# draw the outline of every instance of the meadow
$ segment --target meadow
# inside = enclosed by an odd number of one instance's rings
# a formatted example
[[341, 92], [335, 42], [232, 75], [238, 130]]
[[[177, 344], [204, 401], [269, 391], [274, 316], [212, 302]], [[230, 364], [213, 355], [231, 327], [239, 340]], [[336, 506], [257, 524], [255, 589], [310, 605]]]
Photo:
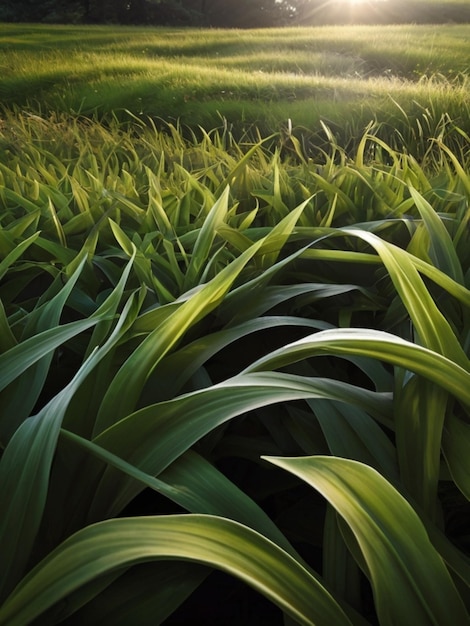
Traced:
[[2, 25], [0, 144], [0, 614], [1, 626], [205, 624], [463, 626], [470, 623], [470, 283], [470, 159], [468, 26], [332, 27], [249, 31]]
[[144, 118], [148, 115], [168, 121], [214, 128], [223, 116], [242, 129], [254, 125], [266, 135], [290, 118], [295, 126], [316, 129], [322, 119], [343, 129], [354, 121], [357, 134], [371, 119], [405, 128], [412, 117], [427, 109], [438, 119], [444, 111], [468, 132], [469, 25], [335, 27], [250, 30], [219, 30], [130, 28], [4, 25], [0, 43], [2, 78], [0, 96], [4, 105], [12, 103], [46, 113], [50, 111], [87, 115], [112, 113], [124, 116], [126, 109]]

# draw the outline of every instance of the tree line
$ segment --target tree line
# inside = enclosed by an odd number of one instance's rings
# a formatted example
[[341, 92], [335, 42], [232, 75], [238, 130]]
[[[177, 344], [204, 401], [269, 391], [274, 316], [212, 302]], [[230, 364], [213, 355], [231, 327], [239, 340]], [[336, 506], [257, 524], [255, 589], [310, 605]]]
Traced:
[[390, 23], [427, 23], [470, 22], [470, 5], [459, 2], [427, 2], [423, 0], [377, 0], [355, 5], [346, 0], [268, 0], [45, 0], [41, 2], [34, 0], [3, 0], [0, 10], [0, 21], [9, 22], [82, 23], [113, 24], [146, 24], [174, 26], [237, 27], [241, 28], [279, 26], [295, 24]]

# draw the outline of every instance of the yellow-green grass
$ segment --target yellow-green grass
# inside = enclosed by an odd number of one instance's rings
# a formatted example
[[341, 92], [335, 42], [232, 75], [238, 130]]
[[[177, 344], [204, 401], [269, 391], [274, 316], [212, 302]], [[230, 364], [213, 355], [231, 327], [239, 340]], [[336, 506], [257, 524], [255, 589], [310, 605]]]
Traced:
[[410, 115], [417, 103], [422, 107], [448, 113], [465, 127], [469, 98], [467, 41], [470, 36], [470, 26], [418, 26], [294, 28], [246, 31], [96, 27], [90, 28], [64, 26], [6, 25], [0, 38], [0, 47], [3, 51], [1, 93], [3, 103], [35, 109], [99, 114], [127, 109], [136, 114], [211, 126], [220, 114], [235, 123], [241, 120], [270, 128], [291, 117], [296, 125], [315, 126], [321, 118], [340, 123], [347, 119], [388, 118], [396, 102]]
[[[419, 160], [366, 133], [351, 158], [333, 137], [317, 162], [307, 158], [289, 135], [252, 145], [238, 143], [225, 127], [188, 141], [174, 125], [161, 132], [150, 123], [123, 124], [52, 114], [47, 117], [8, 111], [0, 124], [0, 443], [0, 625], [52, 624], [117, 626], [185, 623], [185, 599], [193, 593], [203, 620], [228, 624], [217, 608], [235, 609], [248, 598], [232, 581], [236, 576], [268, 599], [253, 608], [248, 624], [283, 624], [282, 612], [305, 626], [414, 624], [467, 625], [470, 581], [468, 562], [470, 363], [468, 358], [470, 289], [469, 142], [453, 153], [445, 127], [433, 137], [434, 159]], [[226, 571], [225, 592], [209, 574], [210, 567]], [[465, 136], [448, 122], [453, 135]]]
[[[5, 29], [25, 47], [35, 34], [51, 42], [51, 50], [11, 50], [4, 56], [3, 95], [14, 94], [0, 116], [0, 417], [0, 624], [95, 624], [115, 626], [188, 623], [195, 613], [185, 600], [192, 593], [202, 619], [227, 624], [226, 615], [249, 603], [251, 616], [238, 624], [285, 623], [282, 613], [303, 625], [470, 624], [468, 553], [470, 413], [470, 278], [468, 87], [465, 67], [456, 78], [415, 69], [405, 77], [377, 71], [367, 76], [353, 71], [254, 70], [257, 54], [236, 54], [236, 38], [271, 38], [268, 31], [226, 33], [234, 50], [225, 49], [221, 68], [207, 50], [196, 57], [189, 49], [221, 38], [223, 32], [101, 28], [85, 30], [15, 26]], [[173, 58], [126, 51], [131, 34], [166, 45], [186, 34], [193, 40]], [[192, 125], [215, 118], [218, 110], [231, 115], [214, 130], [191, 132], [178, 124], [155, 124], [145, 113], [186, 120]], [[283, 128], [254, 143], [231, 132], [235, 120]], [[265, 50], [262, 63], [298, 54], [281, 38], [296, 31], [278, 31], [277, 55]], [[112, 38], [114, 49], [85, 46], [86, 35]], [[232, 582], [239, 578], [267, 599], [260, 605]], [[311, 130], [319, 120], [332, 123], [316, 136], [298, 125], [303, 118]], [[209, 573], [213, 567], [230, 575], [221, 584]], [[316, 29], [311, 34], [346, 32], [339, 29]], [[75, 112], [108, 112], [90, 119]], [[372, 117], [382, 121], [361, 131]]]

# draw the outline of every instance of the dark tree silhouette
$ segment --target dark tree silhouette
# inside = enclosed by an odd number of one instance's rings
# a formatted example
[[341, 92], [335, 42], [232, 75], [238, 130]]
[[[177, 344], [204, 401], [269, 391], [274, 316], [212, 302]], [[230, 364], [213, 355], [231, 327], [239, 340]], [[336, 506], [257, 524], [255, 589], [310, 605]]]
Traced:
[[232, 27], [264, 27], [297, 24], [307, 25], [345, 23], [425, 23], [470, 22], [470, 3], [452, 2], [427, 2], [423, 0], [370, 0], [357, 6], [353, 5], [347, 0], [42, 0], [3, 0], [0, 5], [0, 21], [78, 23], [105, 23]]

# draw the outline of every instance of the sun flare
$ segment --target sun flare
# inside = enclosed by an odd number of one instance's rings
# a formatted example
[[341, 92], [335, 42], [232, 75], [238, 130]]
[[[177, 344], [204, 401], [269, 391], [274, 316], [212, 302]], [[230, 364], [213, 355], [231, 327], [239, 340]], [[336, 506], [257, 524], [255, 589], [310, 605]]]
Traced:
[[[371, 4], [384, 3], [390, 1], [388, 0], [346, 0], [348, 1], [350, 5], [360, 5]], [[344, 0], [337, 0], [342, 2]]]

